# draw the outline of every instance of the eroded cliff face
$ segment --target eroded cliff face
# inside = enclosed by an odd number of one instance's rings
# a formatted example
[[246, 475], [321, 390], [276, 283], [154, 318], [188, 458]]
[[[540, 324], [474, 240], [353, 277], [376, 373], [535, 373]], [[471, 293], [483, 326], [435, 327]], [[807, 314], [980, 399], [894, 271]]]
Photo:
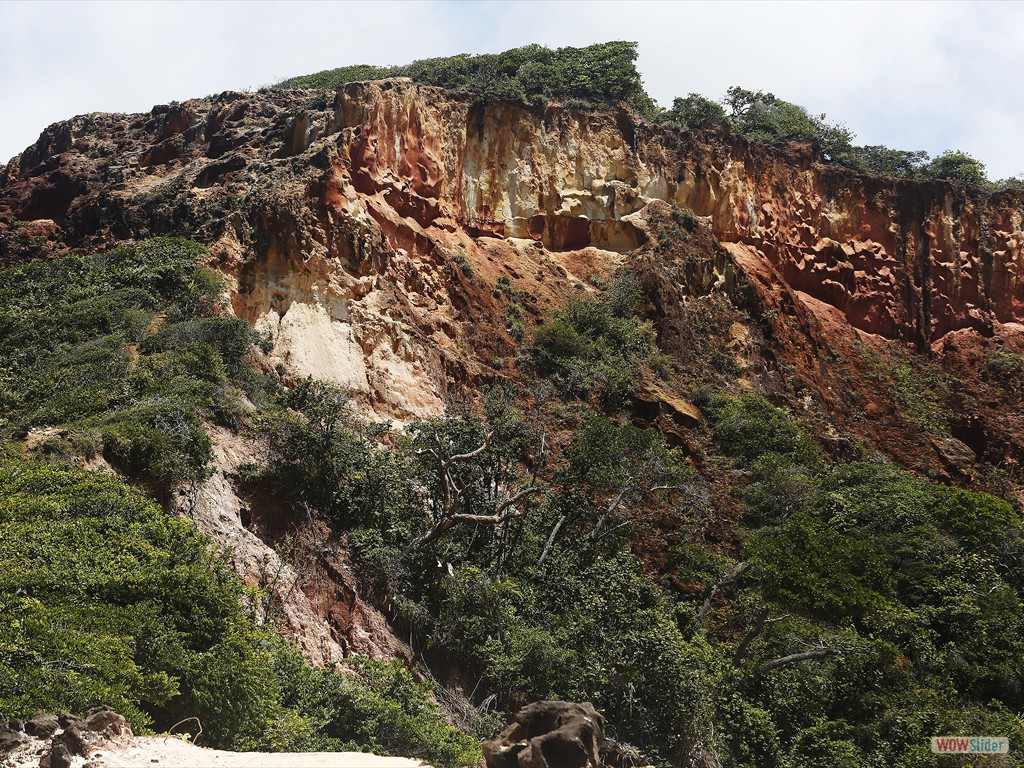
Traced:
[[725, 132], [681, 135], [638, 122], [629, 112], [585, 112], [504, 104], [485, 108], [434, 89], [411, 84], [367, 83], [348, 86], [339, 94], [331, 126], [342, 129], [344, 178], [351, 183], [348, 206], [378, 216], [381, 202], [423, 227], [457, 225], [474, 235], [535, 239], [554, 252], [592, 246], [621, 253], [636, 249], [644, 237], [630, 220], [652, 201], [663, 200], [707, 217], [716, 237], [731, 248], [738, 261], [761, 260], [772, 265], [786, 285], [839, 309], [854, 327], [890, 338], [900, 337], [924, 344], [965, 326], [989, 330], [995, 322], [1017, 322], [1024, 311], [1021, 197], [1007, 193], [992, 196], [940, 182], [912, 182], [873, 178], [816, 162], [810, 146], [774, 151]]
[[[134, 116], [88, 115], [52, 127], [6, 169], [3, 201], [9, 215], [40, 235], [73, 245], [158, 232], [204, 230], [237, 286], [233, 302], [238, 313], [280, 334], [295, 370], [337, 379], [359, 391], [376, 391], [372, 380], [382, 370], [411, 395], [411, 386], [433, 395], [382, 403], [386, 411], [417, 413], [437, 408], [444, 389], [441, 359], [419, 340], [396, 332], [395, 305], [443, 316], [448, 282], [435, 269], [455, 252], [494, 258], [533, 242], [532, 261], [572, 266], [563, 254], [592, 248], [608, 263], [644, 244], [646, 235], [636, 221], [652, 201], [666, 201], [705, 217], [717, 239], [729, 248], [735, 262], [755, 273], [770, 269], [785, 286], [839, 310], [852, 326], [867, 332], [927, 345], [951, 331], [971, 327], [991, 334], [995, 323], [1018, 322], [1024, 315], [1024, 206], [1018, 194], [989, 195], [940, 182], [911, 182], [868, 177], [816, 161], [811, 147], [766, 148], [725, 132], [681, 134], [639, 122], [630, 111], [586, 111], [505, 103], [483, 106], [470, 97], [402, 80], [349, 84], [330, 103], [309, 91], [224, 95]], [[323, 338], [318, 350], [305, 346], [310, 335]], [[380, 352], [384, 337], [393, 341], [391, 353]]]
[[[837, 452], [850, 433], [911, 468], [969, 484], [979, 459], [1014, 470], [1024, 458], [1022, 409], [987, 377], [986, 356], [1000, 347], [1024, 353], [1024, 197], [1014, 193], [992, 195], [943, 183], [872, 178], [820, 162], [811, 146], [764, 147], [722, 130], [682, 134], [641, 122], [627, 109], [591, 111], [507, 103], [481, 105], [473, 97], [401, 80], [349, 84], [333, 95], [312, 91], [228, 93], [131, 115], [86, 115], [49, 127], [35, 144], [0, 170], [0, 265], [77, 250], [98, 250], [122, 240], [172, 234], [202, 241], [210, 246], [210, 263], [227, 278], [229, 306], [273, 342], [266, 364], [290, 384], [311, 376], [348, 386], [369, 417], [404, 422], [435, 414], [494, 379], [514, 377], [518, 333], [498, 278], [519, 290], [528, 325], [626, 263], [639, 272], [661, 345], [676, 361], [674, 382], [649, 385], [635, 403], [635, 419], [660, 426], [685, 448], [701, 417], [685, 398], [709, 371], [691, 360], [693, 349], [722, 353], [738, 387], [756, 387], [797, 410]], [[951, 435], [932, 439], [910, 426], [895, 399], [866, 373], [864, 351], [890, 340], [909, 342], [957, 375], [974, 408], [953, 421]], [[372, 651], [365, 626], [384, 622], [346, 586], [343, 561], [318, 559], [328, 591], [306, 585], [288, 620], [319, 627], [304, 640], [309, 653], [328, 661], [354, 649]], [[270, 508], [245, 509], [233, 485], [230, 437], [221, 435], [218, 470], [199, 494], [198, 522], [219, 542], [246, 542], [236, 567], [252, 582], [278, 563], [251, 520], [273, 520]], [[675, 207], [691, 210], [698, 220], [687, 232]], [[404, 655], [400, 642], [386, 641], [382, 655]]]

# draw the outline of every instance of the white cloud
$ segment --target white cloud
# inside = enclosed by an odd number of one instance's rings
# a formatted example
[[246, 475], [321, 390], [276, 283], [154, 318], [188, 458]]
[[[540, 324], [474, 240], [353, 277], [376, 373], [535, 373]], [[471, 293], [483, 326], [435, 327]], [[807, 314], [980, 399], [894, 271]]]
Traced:
[[1024, 103], [1018, 83], [1024, 70], [1024, 5], [1011, 3], [783, 2], [678, 3], [616, 1], [605, 2], [161, 3], [0, 3], [0, 27], [7, 33], [0, 54], [0, 159], [13, 155], [32, 142], [47, 123], [86, 111], [142, 111], [155, 103], [270, 83], [287, 76], [353, 63], [397, 63], [460, 52], [493, 52], [534, 41], [557, 47], [624, 38], [640, 42], [640, 65], [649, 91], [662, 103], [694, 90], [717, 99], [730, 84], [768, 90], [851, 127], [862, 142], [938, 152], [955, 146], [985, 161], [993, 178], [1024, 173], [1024, 146], [1017, 127], [1024, 123]]

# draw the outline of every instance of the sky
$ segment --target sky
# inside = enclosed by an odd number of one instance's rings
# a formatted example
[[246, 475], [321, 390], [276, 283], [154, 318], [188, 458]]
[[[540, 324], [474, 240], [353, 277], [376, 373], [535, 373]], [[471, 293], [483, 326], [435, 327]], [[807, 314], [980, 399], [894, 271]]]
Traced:
[[141, 112], [155, 104], [268, 85], [290, 76], [356, 63], [403, 64], [416, 59], [460, 53], [492, 53], [528, 43], [573, 47], [615, 39], [639, 42], [638, 66], [648, 92], [662, 105], [693, 91], [718, 100], [731, 85], [770, 92], [851, 128], [858, 142], [939, 153], [946, 149], [962, 149], [985, 163], [992, 180], [1024, 173], [1024, 2], [683, 2], [630, 0], [519, 2], [439, 0], [371, 2], [12, 2], [0, 3], [0, 163], [24, 150], [49, 123], [91, 111]]

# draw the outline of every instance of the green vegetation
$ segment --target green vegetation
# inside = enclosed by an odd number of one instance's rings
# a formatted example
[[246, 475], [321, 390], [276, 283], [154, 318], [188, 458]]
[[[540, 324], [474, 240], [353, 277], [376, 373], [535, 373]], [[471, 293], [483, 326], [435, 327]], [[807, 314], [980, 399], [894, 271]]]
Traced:
[[658, 114], [658, 121], [681, 130], [686, 130], [704, 128], [716, 123], [724, 123], [726, 116], [724, 108], [719, 104], [696, 93], [691, 93], [687, 96], [675, 98], [671, 108]]
[[890, 342], [880, 350], [861, 347], [872, 374], [889, 393], [907, 419], [922, 430], [934, 434], [948, 434], [950, 423], [953, 417], [953, 407], [956, 379], [943, 372], [935, 362], [910, 353], [907, 347], [897, 342]]
[[243, 320], [219, 316], [221, 284], [214, 275], [196, 266], [202, 247], [181, 239], [158, 239], [119, 248], [95, 257], [70, 256], [54, 261], [25, 265], [0, 272], [0, 430], [8, 437], [42, 427], [57, 427], [66, 438], [43, 443], [39, 450], [61, 454], [102, 452], [108, 459], [161, 494], [204, 477], [211, 447], [202, 420], [237, 421], [247, 399], [260, 402], [269, 384], [245, 363], [257, 335]]
[[812, 115], [804, 108], [778, 98], [773, 94], [760, 91], [754, 92], [736, 86], [729, 88], [723, 103], [729, 108], [728, 122], [740, 133], [762, 143], [777, 144], [788, 138], [811, 139], [819, 143], [826, 158], [839, 160], [850, 150], [853, 134], [843, 126], [827, 123], [825, 115]]
[[[316, 443], [326, 465], [349, 467], [326, 485], [300, 468], [291, 487], [345, 490], [304, 497], [347, 529], [364, 583], [390, 595], [400, 624], [432, 658], [459, 657], [477, 686], [477, 702], [493, 697], [503, 710], [543, 697], [593, 700], [607, 716], [611, 735], [639, 747], [657, 764], [678, 764], [685, 755], [715, 754], [722, 765], [794, 767], [810, 764], [936, 766], [924, 739], [933, 732], [989, 728], [1019, 739], [1024, 733], [1013, 714], [1023, 706], [1024, 676], [1015, 661], [1024, 650], [1024, 581], [1019, 577], [1024, 547], [1019, 520], [1007, 503], [985, 494], [929, 484], [890, 464], [865, 462], [837, 465], [825, 461], [790, 415], [751, 393], [736, 397], [708, 391], [698, 397], [719, 448], [744, 468], [749, 480], [737, 490], [747, 510], [737, 561], [692, 543], [677, 550], [677, 576], [705, 585], [692, 597], [662, 590], [631, 551], [637, 513], [654, 508], [682, 516], [696, 477], [660, 434], [584, 411], [570, 420], [573, 429], [557, 458], [547, 454], [543, 415], [510, 390], [489, 393], [482, 416], [462, 411], [417, 424], [382, 444], [364, 442], [365, 428], [335, 399], [334, 439]], [[296, 413], [307, 428], [322, 421], [315, 398]], [[371, 476], [385, 476], [389, 494], [366, 491]], [[495, 514], [515, 494], [522, 514]], [[271, 455], [267, 472], [298, 458]], [[542, 479], [530, 469], [551, 462]], [[466, 723], [484, 736], [490, 726]]]
[[711, 419], [714, 438], [721, 449], [727, 454], [749, 464], [766, 455], [773, 455], [797, 463], [812, 463], [817, 456], [813, 441], [793, 423], [791, 417], [784, 411], [771, 405], [761, 397], [749, 393], [734, 397], [728, 397], [709, 390], [699, 390], [694, 401]]
[[467, 278], [471, 280], [474, 274], [471, 263], [469, 261], [465, 253], [458, 252], [454, 254], [451, 258], [453, 262], [465, 276]]
[[[796, 428], [781, 410], [770, 416], [771, 406], [749, 394], [739, 398], [709, 395], [707, 412], [721, 448], [753, 466], [753, 481], [742, 489], [750, 527], [741, 552], [748, 569], [734, 590], [733, 611], [739, 611], [746, 634], [731, 663], [746, 679], [723, 714], [739, 718], [748, 730], [732, 736], [731, 753], [746, 756], [744, 765], [938, 765], [925, 740], [933, 733], [987, 727], [1024, 737], [1024, 730], [1013, 714], [1024, 706], [1024, 674], [1014, 661], [1024, 650], [1019, 629], [1024, 621], [1019, 566], [1024, 547], [1019, 518], [1006, 502], [984, 494], [929, 484], [890, 464], [863, 462], [835, 466], [794, 453]], [[734, 429], [737, 413], [750, 429]], [[734, 622], [737, 617], [724, 610], [719, 621]]]
[[[108, 474], [78, 470], [66, 462], [101, 454], [164, 501], [176, 489], [205, 478], [212, 448], [206, 425], [215, 421], [233, 429], [275, 423], [288, 451], [305, 452], [304, 477], [317, 473], [323, 485], [346, 483], [348, 466], [313, 465], [332, 432], [329, 422], [311, 426], [293, 415], [295, 407], [330, 418], [333, 391], [312, 384], [284, 393], [272, 379], [255, 373], [249, 361], [259, 340], [248, 323], [221, 315], [219, 279], [197, 265], [203, 248], [186, 240], [160, 239], [129, 245], [92, 257], [71, 256], [0, 271], [0, 428], [2, 432], [0, 475], [0, 712], [28, 717], [39, 709], [82, 711], [101, 703], [122, 711], [136, 729], [165, 728], [187, 716], [201, 719], [205, 745], [242, 749], [375, 749], [420, 757], [442, 767], [472, 765], [479, 757], [476, 742], [444, 723], [426, 685], [415, 682], [406, 666], [355, 660], [355, 676], [313, 669], [268, 625], [260, 626], [248, 607], [264, 601], [241, 586], [190, 523], [169, 517], [154, 501]], [[26, 459], [19, 438], [40, 427], [55, 428]], [[299, 468], [279, 467], [282, 484]]]
[[[527, 391], [508, 385], [486, 393], [479, 413], [466, 407], [395, 430], [359, 419], [342, 389], [311, 380], [289, 390], [251, 370], [260, 341], [246, 324], [221, 316], [219, 281], [196, 265], [202, 249], [185, 241], [157, 239], [90, 258], [72, 257], [0, 272], [3, 427], [7, 442], [0, 479], [0, 710], [17, 714], [106, 703], [126, 712], [138, 728], [162, 728], [185, 717], [199, 716], [209, 745], [266, 749], [370, 749], [420, 757], [444, 768], [472, 764], [480, 757], [474, 739], [444, 723], [430, 688], [403, 664], [351, 659], [352, 675], [313, 668], [256, 612], [268, 599], [243, 589], [194, 529], [115, 477], [72, 468], [68, 461], [100, 452], [159, 498], [206, 475], [211, 421], [245, 432], [263, 451], [259, 462], [243, 471], [242, 486], [330, 522], [348, 541], [363, 594], [387, 604], [400, 635], [411, 637], [425, 669], [457, 657], [459, 678], [476, 686], [461, 725], [476, 738], [494, 735], [506, 713], [542, 696], [593, 701], [609, 719], [609, 732], [661, 766], [697, 761], [726, 766], [937, 766], [924, 739], [938, 732], [989, 732], [1024, 739], [1018, 715], [1024, 708], [1024, 538], [1014, 509], [994, 496], [930, 484], [889, 463], [828, 461], [792, 414], [751, 393], [697, 392], [717, 452], [703, 458], [722, 467], [743, 518], [724, 544], [707, 542], [713, 500], [701, 477], [659, 431], [637, 427], [623, 409], [645, 375], [667, 367], [641, 317], [638, 281], [621, 275], [599, 294], [580, 294], [541, 325], [521, 354], [522, 368], [537, 375]], [[879, 353], [869, 369], [922, 428], [945, 428], [952, 385], [936, 370], [896, 348]], [[1014, 354], [998, 350], [986, 359], [987, 374], [1003, 383], [1020, 373]], [[525, 313], [522, 295], [504, 278], [495, 289], [510, 325]], [[28, 455], [21, 438], [44, 425], [57, 429]], [[672, 226], [692, 231], [700, 222], [678, 210]], [[650, 541], [672, 535], [659, 560]]]
[[0, 655], [0, 708], [13, 714], [30, 715], [37, 709], [82, 711], [98, 703], [110, 704], [124, 713], [136, 727], [172, 724], [181, 714], [199, 716], [213, 743], [227, 745], [253, 744], [276, 716], [270, 691], [273, 681], [266, 670], [268, 636], [255, 628], [243, 613], [241, 588], [213, 557], [205, 541], [185, 521], [168, 518], [152, 501], [110, 476], [54, 466], [7, 462], [0, 466], [0, 603], [5, 617]]
[[[429, 653], [461, 658], [468, 672], [479, 679], [478, 698], [495, 697], [501, 709], [512, 710], [529, 700], [547, 696], [594, 700], [614, 721], [617, 735], [674, 761], [689, 739], [698, 738], [701, 724], [693, 722], [692, 713], [706, 691], [710, 648], [683, 640], [670, 600], [644, 575], [641, 562], [628, 551], [629, 509], [677, 494], [691, 476], [678, 453], [666, 447], [662, 435], [591, 414], [576, 426], [553, 486], [546, 485], [523, 465], [545, 460], [544, 426], [522, 409], [510, 392], [492, 391], [486, 398], [484, 418], [463, 411], [415, 424], [390, 448], [360, 443], [361, 424], [339, 402], [330, 428], [335, 437], [316, 443], [322, 462], [299, 462], [306, 450], [272, 454], [264, 471], [268, 484], [286, 465], [296, 480], [289, 486], [309, 504], [346, 527], [365, 584], [387, 590], [403, 625]], [[512, 494], [521, 498], [519, 510], [493, 522], [443, 524], [457, 515], [500, 518], [497, 511]], [[307, 490], [331, 488], [319, 480], [324, 465], [352, 468], [340, 484], [342, 495]], [[307, 431], [322, 423], [323, 399], [311, 399], [297, 417]], [[493, 735], [495, 724], [467, 723], [482, 735]], [[366, 490], [371, 481], [385, 484], [388, 494]], [[356, 463], [348, 457], [366, 447], [369, 453]], [[280, 446], [296, 444], [272, 436], [270, 440]], [[423, 515], [423, 493], [433, 514]]]
[[719, 104], [695, 93], [674, 100], [672, 108], [655, 113], [656, 121], [683, 130], [703, 128], [716, 123], [724, 123], [737, 132], [757, 142], [774, 145], [793, 139], [811, 140], [820, 147], [825, 158], [871, 174], [903, 178], [942, 179], [984, 187], [1012, 188], [1017, 180], [1010, 179], [991, 186], [987, 180], [984, 164], [962, 151], [948, 150], [931, 160], [926, 152], [894, 150], [884, 146], [857, 146], [853, 144], [854, 134], [844, 126], [828, 122], [825, 114], [814, 115], [804, 108], [764, 91], [752, 91], [733, 85]]
[[644, 90], [636, 67], [636, 43], [615, 41], [578, 48], [566, 47], [553, 50], [540, 45], [530, 45], [496, 54], [472, 55], [465, 54], [417, 61], [407, 65], [380, 67], [365, 65], [350, 66], [287, 79], [277, 84], [276, 88], [326, 88], [335, 90], [347, 82], [394, 77], [409, 77], [416, 81], [449, 89], [477, 94], [487, 101], [569, 99], [581, 104], [600, 106], [612, 101], [628, 101], [643, 114], [653, 111], [653, 102]]
[[126, 715], [136, 729], [165, 728], [188, 716], [201, 719], [204, 744], [232, 749], [378, 749], [420, 757], [444, 766], [472, 765], [478, 757], [474, 742], [441, 721], [425, 685], [415, 683], [404, 665], [354, 660], [358, 675], [343, 675], [312, 667], [268, 626], [258, 626], [244, 605], [254, 602], [187, 521], [168, 517], [153, 501], [109, 475], [60, 466], [7, 460], [0, 464], [0, 664], [0, 711], [27, 718], [39, 709], [81, 711], [98, 704], [109, 705]]
[[668, 375], [668, 360], [657, 351], [652, 323], [639, 319], [640, 289], [635, 279], [627, 275], [615, 279], [604, 294], [597, 296], [584, 293], [571, 298], [563, 310], [536, 328], [532, 344], [523, 350], [522, 361], [527, 368], [550, 378], [565, 393], [583, 398], [596, 396], [607, 405], [618, 407], [625, 396], [635, 391], [645, 371], [652, 370], [663, 376]]
[[523, 321], [525, 313], [524, 296], [523, 292], [513, 287], [510, 279], [507, 275], [503, 275], [498, 278], [496, 287], [492, 292], [495, 298], [504, 298], [507, 302], [503, 314], [506, 326], [506, 331], [515, 341], [520, 342], [525, 338], [526, 333]]
[[995, 349], [986, 356], [986, 363], [987, 373], [992, 381], [1009, 392], [1017, 396], [1024, 395], [1024, 354], [1016, 353], [1003, 349]]
[[550, 49], [540, 45], [529, 45], [496, 54], [471, 55], [467, 54], [421, 60], [398, 66], [354, 65], [286, 79], [274, 88], [308, 88], [336, 90], [346, 83], [405, 76], [416, 81], [449, 89], [477, 94], [484, 102], [521, 101], [540, 103], [556, 98], [576, 107], [599, 107], [626, 100], [641, 116], [680, 130], [700, 129], [719, 123], [757, 142], [776, 145], [792, 139], [810, 140], [820, 147], [826, 159], [872, 174], [904, 178], [943, 179], [997, 190], [1020, 188], [1024, 182], [1015, 178], [992, 183], [987, 180], [984, 164], [962, 151], [948, 150], [932, 160], [924, 151], [894, 150], [884, 146], [854, 146], [854, 134], [842, 124], [830, 123], [824, 114], [816, 115], [769, 92], [732, 86], [718, 103], [696, 93], [674, 99], [670, 109], [659, 107], [644, 89], [636, 67], [637, 43], [616, 41], [577, 48]]

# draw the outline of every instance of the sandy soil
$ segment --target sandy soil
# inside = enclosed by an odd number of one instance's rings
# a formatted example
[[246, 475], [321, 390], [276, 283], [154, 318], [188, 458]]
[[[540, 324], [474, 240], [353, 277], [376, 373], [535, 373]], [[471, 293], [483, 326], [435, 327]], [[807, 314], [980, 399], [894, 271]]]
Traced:
[[[405, 758], [351, 752], [329, 753], [283, 753], [233, 752], [200, 748], [173, 737], [135, 737], [128, 746], [107, 745], [94, 748], [87, 758], [73, 758], [73, 768], [430, 768], [422, 762]], [[32, 746], [10, 756], [13, 760], [7, 764], [19, 768], [39, 765], [43, 742], [36, 741]]]
[[135, 746], [98, 755], [93, 753], [89, 759], [96, 767], [125, 768], [148, 765], [163, 768], [419, 768], [425, 764], [411, 759], [350, 752], [338, 753], [243, 753], [206, 749], [185, 742], [177, 738], [137, 737]]

